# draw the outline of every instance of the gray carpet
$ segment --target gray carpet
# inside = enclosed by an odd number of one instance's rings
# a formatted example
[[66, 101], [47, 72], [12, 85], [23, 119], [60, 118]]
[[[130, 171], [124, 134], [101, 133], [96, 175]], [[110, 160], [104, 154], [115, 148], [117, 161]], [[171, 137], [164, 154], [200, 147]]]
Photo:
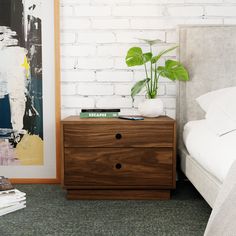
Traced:
[[4, 216], [0, 217], [0, 236], [47, 236], [51, 235], [60, 236], [130, 236], [174, 235], [183, 236], [189, 236], [194, 235], [199, 236], [203, 234], [211, 209], [190, 184], [185, 182], [177, 183], [177, 190], [173, 192], [172, 200], [168, 201], [67, 201], [65, 198], [65, 193], [58, 185], [16, 185], [18, 189], [27, 193], [27, 208]]

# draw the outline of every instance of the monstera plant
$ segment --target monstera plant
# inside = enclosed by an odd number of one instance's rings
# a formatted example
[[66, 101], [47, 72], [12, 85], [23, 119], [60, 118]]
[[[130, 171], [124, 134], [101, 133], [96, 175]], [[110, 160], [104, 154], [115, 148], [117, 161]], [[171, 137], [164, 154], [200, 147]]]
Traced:
[[[154, 101], [153, 99], [156, 99], [158, 95], [158, 88], [159, 78], [162, 77], [169, 79], [173, 81], [177, 80], [188, 81], [189, 79], [188, 71], [186, 69], [179, 61], [170, 59], [166, 60], [164, 65], [158, 65], [160, 60], [163, 56], [176, 49], [179, 46], [175, 46], [167, 49], [160, 52], [156, 55], [153, 54], [152, 46], [157, 43], [162, 41], [158, 40], [143, 40], [148, 44], [150, 48], [149, 52], [143, 52], [140, 47], [133, 47], [128, 50], [126, 58], [126, 63], [128, 67], [139, 66], [143, 66], [145, 72], [144, 79], [139, 81], [132, 87], [131, 91], [131, 95], [133, 99], [137, 94], [141, 92], [142, 89], [145, 89], [146, 93], [146, 98], [151, 101], [147, 101], [139, 110], [148, 109], [148, 113], [152, 114], [144, 114], [145, 116], [149, 116], [153, 117], [158, 116], [163, 112], [163, 102], [159, 99]], [[154, 108], [159, 108], [159, 112], [157, 109]], [[144, 113], [141, 110], [140, 113]]]

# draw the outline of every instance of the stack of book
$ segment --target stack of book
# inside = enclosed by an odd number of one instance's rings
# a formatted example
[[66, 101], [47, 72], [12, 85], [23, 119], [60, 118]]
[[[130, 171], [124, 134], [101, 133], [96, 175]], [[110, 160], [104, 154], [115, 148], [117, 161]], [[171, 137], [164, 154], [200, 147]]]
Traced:
[[82, 109], [80, 114], [80, 118], [117, 118], [119, 115], [120, 109]]
[[18, 190], [13, 188], [13, 187], [8, 179], [2, 176], [0, 176], [0, 216], [22, 209], [26, 207], [26, 194]]

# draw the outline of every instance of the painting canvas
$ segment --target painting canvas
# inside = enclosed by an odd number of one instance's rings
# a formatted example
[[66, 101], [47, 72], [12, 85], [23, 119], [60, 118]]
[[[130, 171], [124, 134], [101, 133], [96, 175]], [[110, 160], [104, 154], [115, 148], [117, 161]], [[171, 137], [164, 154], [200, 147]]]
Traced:
[[[46, 55], [46, 49], [52, 46], [53, 42], [50, 42], [49, 31], [53, 32], [53, 17], [53, 1], [47, 0], [0, 0], [0, 174], [4, 174], [11, 178], [38, 178], [42, 177], [49, 178], [55, 177], [55, 151], [55, 122], [53, 123], [55, 115], [55, 102], [50, 108], [48, 104], [44, 107], [48, 95], [53, 94], [54, 85], [51, 76], [54, 65], [46, 64], [50, 56]], [[52, 91], [48, 92], [44, 88], [51, 88]], [[51, 124], [52, 128], [46, 129]], [[49, 131], [49, 135], [44, 133]], [[51, 25], [52, 29], [48, 26]]]

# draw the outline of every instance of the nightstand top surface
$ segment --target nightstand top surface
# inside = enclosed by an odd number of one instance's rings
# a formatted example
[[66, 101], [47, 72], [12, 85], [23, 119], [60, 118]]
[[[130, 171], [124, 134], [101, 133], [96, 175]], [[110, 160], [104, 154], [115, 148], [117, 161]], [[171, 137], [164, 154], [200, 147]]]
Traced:
[[70, 116], [62, 120], [62, 123], [79, 123], [77, 122], [86, 123], [106, 123], [108, 124], [120, 122], [123, 123], [134, 124], [147, 123], [145, 122], [152, 123], [160, 122], [167, 123], [171, 123], [175, 122], [175, 120], [167, 116], [160, 116], [156, 118], [146, 118], [145, 116], [144, 120], [128, 120], [116, 118], [81, 118], [78, 116]]

